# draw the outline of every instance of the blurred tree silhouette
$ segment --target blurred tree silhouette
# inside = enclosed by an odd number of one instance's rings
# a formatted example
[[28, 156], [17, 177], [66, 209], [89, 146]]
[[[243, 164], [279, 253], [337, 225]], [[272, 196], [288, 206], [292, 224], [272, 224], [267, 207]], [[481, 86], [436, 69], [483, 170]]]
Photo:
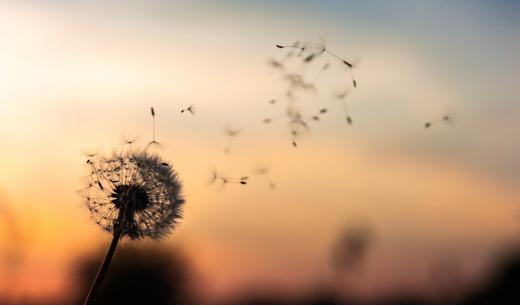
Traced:
[[[135, 304], [166, 305], [181, 304], [186, 305], [193, 304], [192, 296], [189, 285], [190, 275], [190, 269], [184, 256], [178, 252], [150, 246], [143, 247], [126, 245], [116, 252], [113, 263], [101, 288], [96, 304], [109, 304], [114, 305], [123, 304], [128, 305]], [[80, 288], [74, 304], [81, 304], [88, 291], [91, 282], [95, 276], [103, 256], [101, 252], [94, 257], [89, 257], [79, 262], [75, 269], [77, 284]]]

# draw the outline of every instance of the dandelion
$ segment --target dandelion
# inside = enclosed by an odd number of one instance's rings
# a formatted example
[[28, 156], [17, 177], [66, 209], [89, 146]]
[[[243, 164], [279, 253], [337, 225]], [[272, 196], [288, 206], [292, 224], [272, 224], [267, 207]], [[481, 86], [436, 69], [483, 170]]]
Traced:
[[87, 162], [91, 170], [86, 180], [86, 186], [80, 193], [94, 221], [102, 228], [112, 234], [113, 238], [108, 251], [84, 304], [93, 304], [94, 300], [109, 266], [111, 260], [120, 239], [125, 236], [135, 240], [147, 237], [158, 239], [167, 235], [174, 229], [181, 216], [181, 208], [184, 202], [181, 192], [181, 186], [176, 173], [169, 164], [163, 161], [159, 156], [143, 151], [129, 151], [121, 153], [115, 153], [107, 157], [103, 156], [90, 157]]

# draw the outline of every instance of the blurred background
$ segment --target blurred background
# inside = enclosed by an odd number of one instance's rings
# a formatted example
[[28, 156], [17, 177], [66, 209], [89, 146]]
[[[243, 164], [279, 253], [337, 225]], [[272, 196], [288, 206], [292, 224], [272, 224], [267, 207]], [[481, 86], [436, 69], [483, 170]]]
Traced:
[[[163, 146], [154, 149], [173, 165], [183, 182], [186, 201], [183, 220], [170, 237], [159, 242], [122, 240], [100, 298], [111, 304], [169, 304], [325, 304], [358, 303], [419, 304], [424, 303], [515, 304], [514, 284], [520, 284], [519, 232], [520, 166], [518, 131], [520, 127], [519, 77], [520, 63], [520, 4], [514, 1], [418, 1], [200, 1], [185, 4], [171, 1], [0, 1], [0, 304], [80, 304], [112, 238], [93, 223], [77, 191], [84, 187], [82, 178], [88, 174], [85, 152], [105, 154], [123, 148], [123, 138], [139, 137], [136, 145], [145, 146], [152, 138], [151, 106], [156, 110], [156, 138]], [[285, 112], [283, 104], [269, 102], [284, 95], [288, 83], [271, 61], [298, 61], [274, 45], [318, 41], [323, 37], [329, 50], [358, 64], [354, 70], [358, 86], [349, 90], [348, 109], [355, 123], [346, 125], [343, 109], [334, 94], [351, 84], [350, 75], [331, 57], [322, 56], [316, 67], [330, 61], [330, 71], [306, 70], [304, 77], [317, 89], [299, 96], [299, 106], [306, 117], [321, 108], [329, 109], [318, 122], [313, 122], [311, 132], [293, 148], [285, 117], [263, 125], [262, 120]], [[207, 185], [213, 168], [230, 177], [250, 176], [249, 184]], [[456, 118], [453, 126], [441, 122], [427, 129], [423, 125], [447, 114]], [[193, 104], [196, 113], [180, 112]]]

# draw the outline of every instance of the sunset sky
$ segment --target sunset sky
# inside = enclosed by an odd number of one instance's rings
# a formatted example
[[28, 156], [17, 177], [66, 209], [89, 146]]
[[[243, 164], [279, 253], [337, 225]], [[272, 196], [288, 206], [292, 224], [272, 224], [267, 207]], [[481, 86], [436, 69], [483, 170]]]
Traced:
[[[209, 295], [222, 296], [256, 285], [298, 290], [333, 276], [328, 261], [334, 240], [343, 229], [359, 224], [370, 226], [374, 236], [362, 274], [352, 280], [352, 288], [361, 295], [385, 294], [404, 287], [428, 293], [432, 283], [428, 273], [434, 264], [447, 258], [459, 262], [468, 284], [488, 269], [503, 248], [517, 242], [520, 229], [520, 140], [520, 76], [520, 4], [514, 1], [285, 1], [200, 1], [176, 5], [168, 1], [131, 1], [1, 1], [0, 8], [0, 252], [0, 294], [11, 291], [36, 297], [60, 295], [68, 284], [69, 268], [77, 257], [107, 246], [111, 238], [91, 221], [78, 192], [88, 171], [82, 151], [106, 153], [122, 148], [122, 135], [139, 136], [142, 147], [153, 137], [149, 107], [155, 107], [157, 138], [164, 145], [155, 151], [173, 164], [183, 182], [186, 201], [182, 223], [162, 244], [181, 247], [188, 255]], [[354, 125], [347, 125], [333, 92], [350, 81], [337, 65], [318, 79], [317, 93], [308, 95], [300, 107], [307, 116], [324, 106], [330, 110], [293, 149], [284, 119], [265, 125], [261, 119], [284, 111], [283, 104], [269, 105], [269, 100], [283, 94], [285, 81], [267, 62], [273, 58], [280, 59], [286, 53], [274, 46], [297, 41], [316, 41], [325, 37], [329, 49], [343, 57], [360, 60], [354, 72], [359, 85], [347, 97]], [[251, 175], [258, 166], [268, 166], [276, 189], [270, 190], [266, 177], [252, 176], [249, 185], [207, 186], [212, 166], [231, 176]], [[448, 113], [455, 115], [454, 126], [439, 124], [425, 130], [424, 123]], [[242, 129], [226, 155], [225, 126]], [[194, 116], [179, 111], [192, 103], [197, 108]], [[16, 262], [7, 259], [15, 247], [23, 259]], [[311, 81], [317, 72], [309, 71]]]

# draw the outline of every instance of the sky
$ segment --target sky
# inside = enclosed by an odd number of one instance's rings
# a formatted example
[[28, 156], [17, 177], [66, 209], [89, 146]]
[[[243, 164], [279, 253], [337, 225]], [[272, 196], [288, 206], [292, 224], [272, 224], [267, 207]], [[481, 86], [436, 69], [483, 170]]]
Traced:
[[[16, 284], [0, 280], [0, 292], [9, 291], [15, 284], [19, 293], [35, 296], [60, 295], [68, 284], [67, 271], [76, 256], [107, 246], [111, 237], [90, 221], [88, 212], [77, 193], [86, 174], [85, 150], [105, 154], [122, 148], [122, 133], [128, 137], [139, 136], [142, 147], [153, 137], [149, 107], [155, 107], [157, 139], [164, 144], [157, 152], [170, 161], [183, 181], [186, 204], [181, 225], [161, 244], [185, 248], [209, 295], [222, 296], [255, 285], [301, 289], [321, 279], [330, 279], [329, 253], [334, 240], [341, 230], [362, 222], [375, 232], [363, 274], [352, 279], [351, 288], [361, 295], [378, 295], [409, 287], [427, 293], [431, 283], [427, 272], [436, 261], [448, 258], [459, 262], [469, 286], [475, 275], [484, 275], [498, 253], [518, 240], [520, 163], [518, 135], [520, 120], [519, 86], [520, 8], [515, 1], [400, 1], [200, 1], [189, 3], [162, 1], [0, 1], [0, 206], [0, 227], [6, 229], [14, 218], [24, 259], [16, 264], [6, 259], [1, 265], [0, 278], [9, 278], [15, 264], [19, 270]], [[334, 94], [347, 79], [339, 65], [317, 78], [317, 71], [308, 71], [309, 79], [316, 79], [317, 91], [302, 98], [301, 106], [306, 115], [325, 106], [330, 111], [294, 149], [283, 118], [265, 126], [261, 119], [284, 111], [282, 104], [270, 105], [269, 100], [283, 95], [285, 83], [279, 73], [267, 64], [270, 59], [281, 59], [285, 53], [274, 45], [323, 39], [334, 53], [359, 62], [354, 72], [359, 85], [347, 97], [354, 125], [347, 125]], [[224, 188], [206, 185], [212, 166], [231, 176], [251, 175], [258, 166], [270, 166], [269, 178], [278, 186], [272, 191], [265, 177], [253, 177], [247, 186], [229, 185]], [[425, 130], [424, 123], [448, 113], [455, 116], [454, 126], [439, 124]], [[229, 154], [223, 153], [228, 141], [223, 131], [226, 126], [243, 130], [231, 143]], [[6, 253], [16, 245], [9, 234], [1, 233], [0, 246]], [[180, 114], [180, 110], [194, 103], [196, 115]]]

